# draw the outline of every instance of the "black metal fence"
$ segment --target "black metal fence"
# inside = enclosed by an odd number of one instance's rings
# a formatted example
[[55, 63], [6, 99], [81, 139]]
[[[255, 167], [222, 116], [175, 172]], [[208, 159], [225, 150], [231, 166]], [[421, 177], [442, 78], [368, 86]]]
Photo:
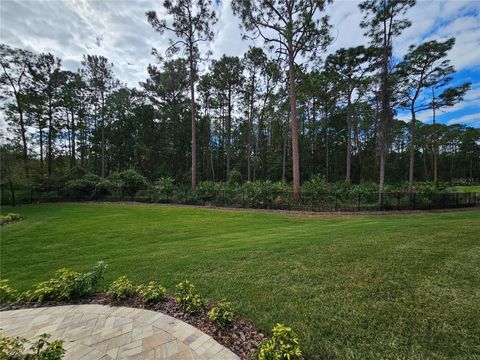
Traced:
[[228, 189], [191, 192], [190, 190], [176, 190], [165, 192], [158, 191], [154, 188], [139, 191], [134, 194], [125, 194], [119, 190], [108, 192], [91, 191], [85, 192], [71, 192], [64, 188], [37, 189], [33, 187], [12, 190], [2, 186], [1, 191], [1, 205], [8, 205], [56, 202], [105, 201], [111, 202], [120, 201], [133, 201], [147, 203], [164, 203], [208, 206], [252, 208], [314, 211], [389, 211], [443, 209], [471, 207], [480, 206], [480, 194], [473, 192], [438, 192], [420, 193], [392, 192], [380, 194], [376, 192], [367, 193], [363, 192], [320, 193], [302, 193], [301, 200], [294, 200], [292, 192], [284, 191], [246, 192], [239, 189]]

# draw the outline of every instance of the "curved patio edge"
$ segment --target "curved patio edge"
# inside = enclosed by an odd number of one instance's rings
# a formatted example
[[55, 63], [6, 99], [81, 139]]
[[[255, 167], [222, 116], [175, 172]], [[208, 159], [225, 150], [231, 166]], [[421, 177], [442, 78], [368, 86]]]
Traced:
[[188, 360], [208, 359], [213, 360], [229, 360], [240, 359], [234, 353], [217, 342], [213, 338], [194, 327], [184, 322], [159, 312], [142, 309], [91, 304], [92, 305], [71, 305], [13, 310], [0, 312], [0, 327], [6, 336], [20, 336], [30, 339], [44, 333], [52, 334], [52, 339], [63, 340], [66, 351], [64, 360], [146, 359], [151, 360], [167, 359]]

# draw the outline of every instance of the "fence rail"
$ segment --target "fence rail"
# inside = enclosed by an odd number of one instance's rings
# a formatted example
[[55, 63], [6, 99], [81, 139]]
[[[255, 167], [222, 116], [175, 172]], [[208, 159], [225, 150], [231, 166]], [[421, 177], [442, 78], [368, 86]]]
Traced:
[[148, 203], [165, 203], [228, 207], [318, 211], [385, 211], [447, 209], [452, 208], [475, 207], [480, 206], [480, 194], [473, 192], [457, 192], [417, 193], [393, 192], [380, 194], [376, 192], [366, 193], [343, 193], [303, 193], [300, 200], [294, 200], [292, 192], [283, 191], [266, 191], [258, 193], [248, 193], [233, 189], [200, 191], [194, 192], [187, 190], [177, 190], [166, 192], [161, 192], [151, 189], [139, 191], [134, 194], [126, 194], [116, 191], [109, 193], [102, 193], [95, 191], [83, 192], [70, 192], [63, 188], [37, 189], [33, 187], [25, 189], [19, 189], [11, 190], [2, 186], [1, 191], [1, 205], [7, 205], [58, 202], [99, 201], [132, 201]]

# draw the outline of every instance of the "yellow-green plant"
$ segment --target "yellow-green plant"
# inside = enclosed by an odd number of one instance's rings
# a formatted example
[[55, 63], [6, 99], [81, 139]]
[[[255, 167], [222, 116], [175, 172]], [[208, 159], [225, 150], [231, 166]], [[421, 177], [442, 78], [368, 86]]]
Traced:
[[9, 280], [7, 279], [1, 279], [0, 282], [0, 303], [4, 303], [11, 302], [16, 300], [18, 295], [16, 290], [12, 288], [9, 284]]
[[7, 337], [0, 333], [0, 359], [50, 360], [58, 360], [62, 359], [65, 353], [65, 349], [63, 347], [63, 341], [58, 340], [49, 342], [50, 335], [46, 334], [42, 334], [35, 340], [31, 340], [19, 337]]
[[232, 304], [223, 298], [219, 303], [210, 310], [209, 314], [209, 318], [221, 327], [225, 327], [231, 324], [232, 320], [233, 322], [234, 314], [231, 305]]
[[21, 214], [13, 213], [9, 213], [5, 215], [0, 215], [0, 225], [9, 224], [7, 223], [13, 222], [18, 220], [22, 220], [22, 217], [19, 215]]
[[136, 289], [133, 283], [125, 276], [121, 276], [110, 285], [107, 295], [113, 300], [121, 300], [129, 298], [135, 294]]
[[181, 308], [190, 313], [196, 313], [200, 311], [204, 304], [203, 300], [197, 292], [195, 286], [187, 280], [186, 280], [176, 285], [175, 299]]
[[282, 324], [276, 324], [272, 331], [272, 337], [270, 338], [260, 345], [257, 356], [257, 360], [279, 360], [286, 359], [291, 360], [302, 359], [302, 354], [298, 337], [291, 327], [288, 327]]
[[166, 289], [162, 286], [154, 281], [151, 281], [147, 284], [142, 284], [137, 287], [137, 293], [142, 299], [145, 303], [153, 303], [158, 302], [164, 299], [166, 294]]

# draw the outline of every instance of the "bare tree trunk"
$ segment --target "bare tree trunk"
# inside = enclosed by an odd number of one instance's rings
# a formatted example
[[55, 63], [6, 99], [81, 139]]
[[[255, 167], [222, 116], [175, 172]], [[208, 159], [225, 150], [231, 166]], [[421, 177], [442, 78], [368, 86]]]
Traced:
[[75, 132], [76, 130], [75, 125], [74, 112], [72, 109], [71, 114], [71, 137], [72, 141], [71, 146], [71, 166], [74, 167], [76, 163], [76, 141]]
[[437, 185], [438, 179], [438, 171], [437, 144], [436, 123], [435, 97], [434, 88], [432, 88], [433, 108], [432, 107], [433, 113], [433, 118], [432, 116], [433, 124], [433, 151], [432, 155], [433, 171], [433, 181], [435, 186]]
[[414, 174], [415, 148], [415, 140], [416, 120], [416, 116], [414, 107], [414, 103], [412, 103], [411, 110], [411, 116], [412, 118], [410, 128], [410, 133], [411, 139], [410, 137], [409, 151], [410, 155], [409, 162], [409, 178], [408, 191], [410, 194], [413, 190]]
[[43, 131], [41, 123], [40, 117], [38, 114], [39, 130], [39, 136], [40, 154], [40, 164], [41, 174], [43, 177], [44, 173], [44, 167], [43, 148]]
[[324, 134], [325, 154], [325, 178], [328, 183], [329, 180], [329, 144], [328, 123], [328, 105], [329, 104], [325, 103], [325, 111], [324, 130]]
[[105, 130], [104, 107], [105, 107], [104, 100], [104, 94], [102, 90], [101, 95], [102, 102], [101, 115], [101, 178], [105, 177]]
[[289, 54], [289, 76], [290, 98], [290, 108], [291, 112], [290, 116], [291, 120], [291, 130], [292, 152], [292, 168], [293, 196], [295, 200], [299, 200], [301, 195], [300, 184], [299, 156], [298, 139], [297, 103], [297, 96], [295, 82], [295, 67], [293, 53], [293, 48], [290, 41], [288, 50]]
[[251, 93], [250, 106], [249, 113], [248, 126], [248, 130], [247, 128], [248, 133], [247, 156], [247, 180], [251, 182], [251, 164], [252, 142], [252, 136], [254, 103], [254, 99], [255, 79], [255, 75], [252, 76]]
[[196, 188], [196, 115], [195, 92], [195, 85], [194, 81], [195, 73], [195, 69], [193, 55], [193, 48], [190, 42], [189, 64], [190, 66], [190, 84], [191, 106], [191, 188], [194, 192]]
[[[27, 141], [26, 138], [26, 130], [24, 121], [23, 116], [23, 111], [20, 106], [18, 106], [20, 125], [21, 129], [22, 143], [23, 144], [22, 149], [24, 165], [24, 168], [26, 177], [29, 177], [28, 155]], [[17, 103], [18, 105], [18, 101], [17, 99]]]
[[52, 149], [53, 128], [53, 122], [52, 105], [50, 100], [49, 106], [48, 131], [48, 135], [47, 162], [47, 166], [48, 175], [49, 177], [52, 173], [52, 156], [53, 158]]
[[347, 106], [347, 126], [348, 132], [347, 137], [347, 141], [346, 172], [345, 183], [350, 184], [351, 180], [351, 169], [352, 147], [352, 114], [351, 93], [349, 89], [348, 93]]
[[230, 160], [231, 140], [231, 114], [232, 110], [231, 101], [231, 87], [229, 84], [228, 93], [228, 104], [227, 125], [227, 146], [226, 173], [226, 179], [228, 180], [229, 175], [230, 171]]

